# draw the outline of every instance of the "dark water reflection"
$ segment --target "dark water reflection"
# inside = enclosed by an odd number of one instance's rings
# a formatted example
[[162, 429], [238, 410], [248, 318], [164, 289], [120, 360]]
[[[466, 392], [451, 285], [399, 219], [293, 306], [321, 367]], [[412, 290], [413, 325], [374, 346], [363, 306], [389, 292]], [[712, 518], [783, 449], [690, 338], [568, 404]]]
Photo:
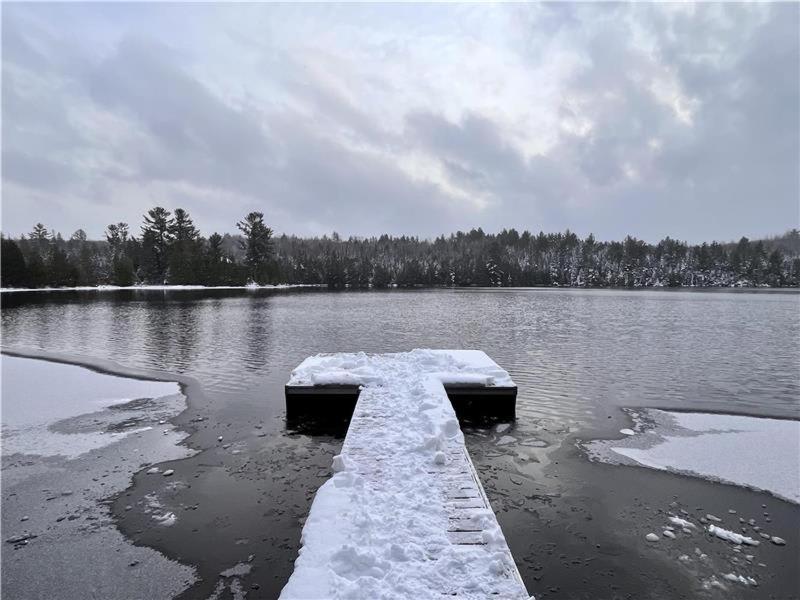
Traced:
[[[786, 293], [662, 292], [527, 290], [338, 292], [308, 290], [271, 292], [207, 291], [19, 294], [3, 295], [2, 330], [4, 344], [108, 358], [133, 367], [162, 369], [192, 375], [204, 385], [207, 426], [192, 438], [197, 447], [214, 446], [217, 430], [224, 426], [227, 437], [241, 440], [257, 466], [252, 476], [284, 481], [271, 486], [256, 506], [234, 490], [238, 475], [229, 468], [226, 496], [212, 499], [220, 512], [233, 503], [240, 514], [208, 530], [218, 562], [205, 565], [208, 571], [220, 572], [254, 551], [236, 546], [236, 536], [248, 531], [248, 510], [259, 513], [258, 526], [270, 531], [262, 548], [268, 572], [253, 569], [265, 598], [278, 591], [290, 570], [308, 500], [326, 475], [327, 455], [335, 451], [334, 430], [285, 427], [282, 388], [292, 369], [307, 355], [328, 351], [388, 352], [423, 347], [483, 349], [512, 375], [519, 387], [517, 421], [505, 432], [481, 423], [467, 428], [469, 446], [529, 587], [541, 597], [609, 597], [614, 585], [677, 595], [673, 588], [653, 586], [651, 576], [669, 578], [655, 566], [658, 560], [618, 541], [619, 509], [603, 496], [631, 476], [595, 465], [589, 466], [571, 443], [578, 438], [612, 434], [627, 424], [617, 407], [638, 406], [736, 412], [782, 417], [798, 417], [800, 346], [800, 294]], [[594, 568], [615, 570], [615, 581], [581, 581], [546, 544], [567, 547], [582, 539], [585, 547], [614, 547], [616, 552], [594, 562]], [[191, 561], [204, 550], [202, 532], [191, 537], [178, 523], [168, 538], [140, 541], [177, 549], [172, 554]], [[671, 497], [679, 479], [634, 469], [639, 482]], [[206, 485], [203, 493], [213, 496], [214, 486]], [[264, 504], [279, 506], [264, 513]], [[228, 538], [232, 548], [220, 550]], [[601, 471], [604, 481], [592, 480]]]
[[305, 356], [320, 351], [389, 351], [423, 347], [474, 347], [483, 349], [514, 375], [521, 389], [524, 412], [541, 416], [591, 417], [597, 407], [639, 405], [740, 411], [779, 416], [797, 415], [800, 295], [784, 294], [525, 290], [521, 291], [438, 291], [346, 293], [304, 292], [143, 292], [16, 294], [3, 296], [2, 330], [5, 344], [112, 357], [134, 366], [162, 368], [196, 376], [208, 389], [228, 392], [251, 389], [259, 380], [282, 368], [281, 378]]

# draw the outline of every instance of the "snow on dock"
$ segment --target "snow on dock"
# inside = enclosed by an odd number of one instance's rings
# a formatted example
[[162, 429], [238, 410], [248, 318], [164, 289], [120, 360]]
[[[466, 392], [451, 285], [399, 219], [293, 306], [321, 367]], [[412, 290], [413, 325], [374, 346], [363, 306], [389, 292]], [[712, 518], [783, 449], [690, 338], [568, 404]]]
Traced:
[[286, 390], [316, 386], [359, 385], [360, 392], [340, 456], [334, 457], [334, 476], [319, 488], [302, 532], [301, 547], [293, 574], [281, 594], [282, 599], [355, 598], [430, 598], [442, 596], [466, 599], [494, 597], [511, 600], [529, 597], [466, 449], [462, 432], [444, 386], [449, 384], [517, 392], [510, 376], [481, 351], [414, 350], [406, 353], [371, 355], [361, 353], [310, 356], [292, 374]]

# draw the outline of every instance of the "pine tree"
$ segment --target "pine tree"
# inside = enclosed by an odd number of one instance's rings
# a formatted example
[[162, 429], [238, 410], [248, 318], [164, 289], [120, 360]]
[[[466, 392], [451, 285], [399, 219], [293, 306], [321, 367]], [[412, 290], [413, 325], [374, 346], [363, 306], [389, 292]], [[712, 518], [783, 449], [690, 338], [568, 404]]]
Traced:
[[346, 283], [346, 275], [344, 265], [339, 253], [334, 251], [327, 258], [325, 268], [325, 282], [329, 289], [340, 289], [345, 287]]
[[166, 282], [168, 263], [168, 252], [171, 239], [170, 231], [173, 224], [170, 212], [161, 207], [154, 207], [144, 217], [144, 224], [141, 229], [142, 233], [142, 253], [144, 277], [150, 283], [162, 284]]
[[42, 241], [42, 240], [46, 241], [50, 239], [50, 235], [47, 230], [45, 226], [41, 223], [36, 223], [33, 229], [29, 235], [29, 239], [34, 240]]
[[730, 264], [734, 277], [738, 279], [748, 279], [751, 267], [750, 260], [750, 243], [747, 237], [742, 237], [733, 250], [730, 255]]
[[120, 222], [120, 223], [107, 225], [105, 235], [111, 251], [112, 259], [116, 258], [124, 252], [125, 245], [128, 235], [128, 227], [127, 223]]
[[14, 240], [0, 236], [0, 287], [6, 288], [11, 287], [23, 287], [28, 285], [28, 276], [26, 264], [24, 256], [18, 245]]
[[77, 285], [78, 279], [78, 272], [76, 267], [70, 263], [65, 252], [54, 240], [49, 250], [48, 260], [46, 264], [46, 272], [47, 284], [56, 287], [71, 287]]
[[46, 228], [42, 223], [37, 223], [29, 234], [29, 239], [31, 242], [33, 247], [39, 254], [41, 258], [45, 256], [49, 248], [50, 240], [50, 234]]
[[78, 229], [72, 235], [68, 243], [70, 261], [77, 268], [78, 276], [78, 285], [93, 286], [98, 284], [98, 273], [94, 250], [94, 245], [88, 242], [88, 237], [86, 233], [83, 229]]
[[420, 280], [422, 276], [422, 269], [418, 259], [412, 258], [404, 263], [397, 274], [396, 282], [399, 287], [413, 287], [420, 284]]
[[245, 261], [248, 271], [248, 276], [251, 281], [261, 284], [269, 282], [269, 261], [272, 255], [272, 230], [266, 226], [263, 220], [264, 215], [260, 212], [251, 212], [241, 221], [237, 222], [237, 226], [245, 238], [240, 244], [245, 253]]
[[169, 280], [171, 284], [185, 285], [199, 282], [199, 275], [201, 258], [200, 254], [199, 233], [188, 213], [184, 209], [178, 208], [174, 210], [174, 218], [169, 228], [169, 234], [171, 242], [169, 254]]
[[484, 265], [484, 269], [481, 270], [480, 281], [480, 285], [495, 287], [499, 287], [503, 285], [504, 280], [503, 259], [500, 245], [497, 240], [493, 240], [489, 245]]
[[30, 255], [27, 261], [28, 282], [27, 285], [33, 288], [43, 287], [48, 284], [47, 277], [47, 270], [43, 258], [38, 252], [35, 252]]
[[784, 260], [782, 253], [777, 247], [770, 254], [767, 263], [767, 284], [775, 286], [783, 286], [785, 282], [785, 278], [783, 270]]
[[227, 263], [223, 248], [223, 239], [221, 235], [215, 232], [208, 239], [204, 257], [203, 282], [205, 285], [216, 286], [230, 283], [226, 278], [226, 269]]
[[375, 266], [372, 282], [373, 288], [387, 288], [392, 282], [391, 272], [382, 264], [380, 263]]
[[129, 286], [135, 284], [135, 275], [133, 263], [127, 251], [128, 239], [128, 224], [123, 222], [109, 225], [106, 230], [106, 238], [109, 245], [111, 254], [110, 259], [111, 267], [110, 280], [112, 284], [123, 286]]

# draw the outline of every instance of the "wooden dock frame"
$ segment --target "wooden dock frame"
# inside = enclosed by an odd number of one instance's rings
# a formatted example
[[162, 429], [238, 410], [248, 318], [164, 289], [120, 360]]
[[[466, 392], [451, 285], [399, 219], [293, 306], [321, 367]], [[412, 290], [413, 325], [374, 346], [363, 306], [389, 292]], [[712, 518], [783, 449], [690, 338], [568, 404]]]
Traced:
[[[286, 384], [285, 395], [287, 421], [292, 422], [307, 416], [318, 418], [333, 417], [349, 417], [354, 411], [360, 392], [360, 386], [340, 384], [304, 386], [295, 386]], [[459, 418], [490, 417], [499, 420], [514, 420], [516, 415], [517, 386], [487, 386], [468, 384], [445, 384], [444, 388]]]

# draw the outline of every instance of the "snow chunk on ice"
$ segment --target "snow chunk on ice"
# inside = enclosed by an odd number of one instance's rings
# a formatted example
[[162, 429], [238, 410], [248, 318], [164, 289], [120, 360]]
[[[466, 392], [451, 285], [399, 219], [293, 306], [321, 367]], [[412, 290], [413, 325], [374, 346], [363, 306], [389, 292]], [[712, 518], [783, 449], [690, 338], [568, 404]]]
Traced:
[[219, 573], [222, 578], [241, 577], [249, 574], [252, 568], [252, 564], [248, 562], [241, 562]]
[[733, 543], [739, 545], [743, 544], [756, 546], [760, 544], [760, 542], [751, 538], [735, 532], [713, 525], [709, 525], [708, 532], [719, 538]]
[[144, 496], [145, 503], [144, 510], [145, 514], [149, 514], [153, 520], [159, 525], [167, 527], [174, 525], [177, 521], [177, 517], [174, 512], [164, 510], [164, 508], [154, 493], [150, 493]]
[[786, 541], [784, 539], [777, 536], [772, 536], [770, 539], [772, 543], [776, 544], [777, 545], [785, 545]]
[[695, 524], [691, 522], [676, 516], [670, 516], [669, 519], [670, 522], [675, 525], [683, 528], [690, 529], [696, 528]]
[[751, 577], [746, 577], [733, 573], [729, 573], [722, 576], [727, 580], [732, 582], [739, 583], [746, 586], [756, 586], [757, 584], [756, 580]]

